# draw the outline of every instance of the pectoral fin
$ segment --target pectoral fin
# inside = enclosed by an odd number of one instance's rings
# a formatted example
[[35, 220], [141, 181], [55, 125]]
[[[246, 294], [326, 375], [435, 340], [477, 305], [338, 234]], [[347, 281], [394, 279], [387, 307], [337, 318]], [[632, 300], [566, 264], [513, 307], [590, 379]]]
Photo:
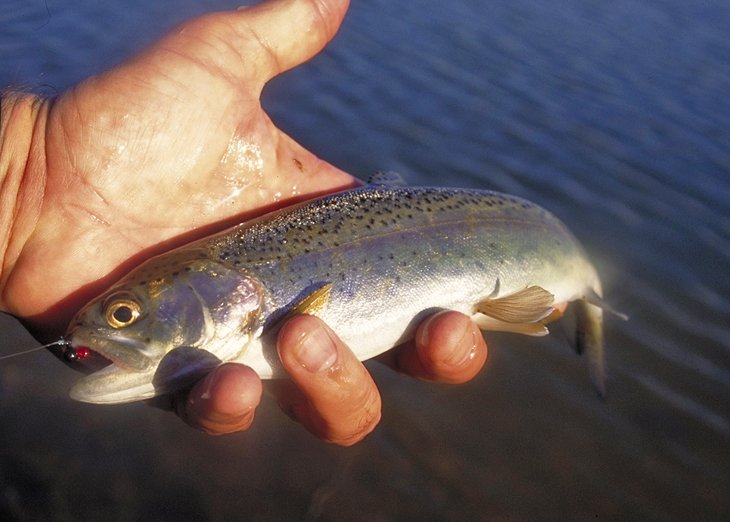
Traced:
[[327, 305], [332, 288], [332, 283], [326, 283], [306, 294], [290, 308], [282, 310], [279, 314], [274, 315], [264, 327], [264, 334], [269, 335], [276, 335], [282, 324], [287, 320], [296, 315], [301, 314], [315, 315]]
[[327, 283], [315, 290], [306, 296], [296, 305], [292, 309], [286, 316], [289, 317], [298, 314], [304, 314], [315, 315], [327, 304], [332, 288], [332, 283]]
[[553, 313], [554, 295], [541, 287], [534, 285], [514, 293], [498, 298], [488, 298], [476, 305], [476, 311], [504, 323], [519, 324], [538, 323]]

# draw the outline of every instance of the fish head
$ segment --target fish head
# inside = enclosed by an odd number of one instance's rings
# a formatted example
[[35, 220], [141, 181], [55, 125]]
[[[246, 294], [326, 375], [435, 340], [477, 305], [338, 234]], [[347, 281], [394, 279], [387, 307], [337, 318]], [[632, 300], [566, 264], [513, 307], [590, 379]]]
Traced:
[[162, 256], [148, 261], [80, 310], [70, 324], [66, 337], [73, 351], [104, 358], [110, 364], [79, 380], [70, 391], [71, 398], [85, 402], [102, 403], [132, 402], [175, 391], [189, 385], [216, 366], [241, 354], [261, 332], [264, 318], [264, 290], [257, 279], [221, 261], [188, 254], [184, 256]]

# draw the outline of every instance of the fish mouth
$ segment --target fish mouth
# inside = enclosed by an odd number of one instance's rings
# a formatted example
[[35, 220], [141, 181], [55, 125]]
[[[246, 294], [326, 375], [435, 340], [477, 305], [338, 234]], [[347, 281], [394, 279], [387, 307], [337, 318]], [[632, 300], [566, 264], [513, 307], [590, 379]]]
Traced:
[[189, 387], [221, 363], [222, 361], [209, 352], [192, 347], [179, 347], [169, 352], [155, 365], [143, 371], [132, 371], [113, 363], [77, 381], [72, 387], [69, 393], [72, 399], [87, 403], [110, 404], [134, 402], [177, 391]]
[[145, 343], [127, 338], [111, 338], [100, 335], [90, 329], [76, 329], [68, 336], [70, 347], [76, 354], [83, 353], [83, 350], [88, 350], [99, 356], [109, 363], [124, 371], [145, 372], [154, 366], [154, 360], [145, 353]]
[[[151, 384], [155, 368], [154, 360], [145, 354], [145, 345], [132, 339], [124, 338], [109, 338], [96, 333], [93, 329], [79, 328], [71, 332], [67, 337], [73, 357], [83, 367], [93, 372], [76, 381], [69, 392], [72, 399], [89, 403], [105, 404], [129, 402], [140, 400], [154, 396], [155, 391]], [[94, 356], [87, 360], [89, 352]]]
[[69, 335], [69, 342], [72, 350], [88, 349], [106, 360], [106, 366], [78, 380], [68, 393], [72, 399], [83, 402], [101, 404], [111, 404], [133, 402], [148, 399], [188, 387], [221, 363], [221, 360], [209, 352], [193, 347], [181, 346], [171, 350], [159, 358], [153, 358], [144, 353], [147, 348], [144, 343], [126, 338], [118, 339], [103, 337], [90, 330], [75, 331]]
[[110, 364], [106, 367], [80, 379], [69, 389], [69, 395], [72, 399], [82, 402], [98, 404], [114, 404], [138, 401], [151, 398], [157, 394], [152, 382], [153, 370], [142, 372], [131, 372], [123, 370], [114, 364]]

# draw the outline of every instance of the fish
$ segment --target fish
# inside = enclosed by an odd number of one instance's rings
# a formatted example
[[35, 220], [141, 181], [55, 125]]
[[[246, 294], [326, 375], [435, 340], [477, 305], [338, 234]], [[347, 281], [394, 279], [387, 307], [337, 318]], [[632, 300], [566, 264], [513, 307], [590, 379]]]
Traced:
[[295, 314], [306, 313], [321, 317], [363, 362], [413, 338], [417, 324], [439, 310], [457, 310], [470, 316], [483, 331], [502, 331], [534, 336], [547, 335], [547, 324], [560, 315], [561, 304], [570, 303], [576, 310], [576, 349], [587, 354], [591, 379], [598, 394], [604, 396], [606, 376], [603, 343], [603, 303], [600, 278], [577, 239], [556, 216], [526, 199], [497, 192], [473, 189], [413, 187], [378, 182], [279, 209], [147, 260], [81, 309], [73, 318], [64, 337], [69, 352], [77, 361], [91, 354], [106, 361], [104, 367], [79, 379], [70, 390], [71, 399], [102, 404], [134, 402], [184, 389], [223, 362], [235, 361], [250, 366], [263, 379], [286, 377], [276, 351], [276, 334], [283, 321]]

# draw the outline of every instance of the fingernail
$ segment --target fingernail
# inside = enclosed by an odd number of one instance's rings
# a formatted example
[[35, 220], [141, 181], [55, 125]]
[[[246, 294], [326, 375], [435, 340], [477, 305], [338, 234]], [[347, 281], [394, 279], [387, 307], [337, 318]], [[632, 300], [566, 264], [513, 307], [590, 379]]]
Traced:
[[295, 349], [295, 356], [301, 365], [310, 372], [315, 373], [324, 371], [332, 367], [335, 363], [337, 359], [337, 351], [334, 343], [327, 330], [323, 327], [319, 327], [303, 335]]
[[453, 366], [461, 366], [469, 360], [473, 359], [476, 355], [476, 342], [475, 333], [469, 322], [465, 322], [463, 331], [458, 341], [455, 345], [453, 350], [445, 359], [446, 363]]

